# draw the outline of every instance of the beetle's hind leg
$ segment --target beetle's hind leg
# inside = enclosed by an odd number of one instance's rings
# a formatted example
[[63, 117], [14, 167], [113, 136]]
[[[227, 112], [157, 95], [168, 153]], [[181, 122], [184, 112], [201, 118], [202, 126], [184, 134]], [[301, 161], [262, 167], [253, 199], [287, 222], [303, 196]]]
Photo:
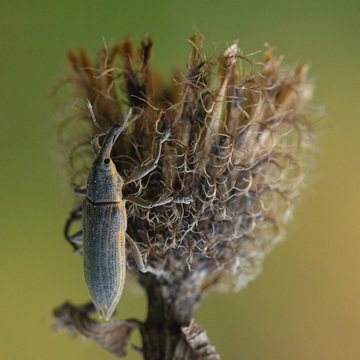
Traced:
[[164, 272], [162, 270], [158, 270], [153, 268], [149, 265], [145, 266], [139, 249], [133, 239], [127, 234], [126, 233], [126, 238], [132, 250], [136, 264], [140, 272], [144, 273], [148, 272], [152, 273], [156, 275], [160, 275]]
[[74, 253], [78, 253], [82, 254], [83, 252], [83, 246], [82, 248], [83, 242], [83, 232], [84, 231], [80, 230], [79, 231], [69, 237], [68, 241], [72, 244], [74, 248], [76, 247], [73, 252]]

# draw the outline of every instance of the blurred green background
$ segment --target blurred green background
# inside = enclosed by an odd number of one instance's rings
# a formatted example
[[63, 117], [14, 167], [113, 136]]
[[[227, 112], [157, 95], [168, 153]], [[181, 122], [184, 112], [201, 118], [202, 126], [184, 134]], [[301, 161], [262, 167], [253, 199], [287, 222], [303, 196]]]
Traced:
[[[196, 319], [207, 331], [210, 339], [224, 359], [328, 359], [360, 359], [360, 312], [358, 308], [360, 296], [360, 191], [360, 90], [360, 4], [359, 0], [299, 1], [242, 1], [236, 0], [214, 1], [129, 1], [125, 0], [83, 1], [20, 0], [3, 2], [0, 6], [0, 54], [1, 178], [0, 325], [0, 350], [2, 359], [110, 359], [114, 357], [93, 344], [51, 332], [51, 310], [68, 298], [79, 304], [89, 299], [83, 279], [81, 257], [73, 256], [62, 235], [63, 222], [72, 206], [72, 198], [60, 159], [60, 152], [55, 143], [55, 132], [59, 114], [50, 95], [53, 87], [69, 73], [65, 57], [67, 50], [83, 46], [92, 52], [103, 46], [102, 36], [111, 44], [129, 34], [138, 41], [148, 31], [155, 41], [155, 54], [152, 63], [155, 68], [184, 70], [191, 48], [187, 41], [196, 27], [205, 35], [205, 49], [220, 52], [236, 38], [245, 54], [262, 48], [265, 41], [277, 46], [276, 54], [284, 54], [287, 65], [311, 62], [311, 75], [316, 78], [315, 98], [317, 103], [325, 106], [325, 127], [318, 144], [317, 167], [311, 178], [316, 179], [295, 214], [295, 221], [289, 226], [287, 241], [277, 247], [265, 261], [263, 273], [241, 293], [210, 293], [196, 314]], [[138, 317], [143, 320], [147, 311], [144, 295], [140, 288], [128, 282], [118, 312], [120, 318]], [[128, 359], [140, 359], [139, 354], [129, 351]], [[140, 346], [139, 337], [135, 336], [132, 341]]]

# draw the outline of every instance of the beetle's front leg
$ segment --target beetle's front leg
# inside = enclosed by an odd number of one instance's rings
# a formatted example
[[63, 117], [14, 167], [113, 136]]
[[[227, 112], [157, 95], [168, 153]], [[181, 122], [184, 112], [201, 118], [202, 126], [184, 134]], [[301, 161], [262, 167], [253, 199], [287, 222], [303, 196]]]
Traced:
[[126, 233], [126, 238], [132, 250], [136, 264], [139, 270], [143, 273], [149, 272], [154, 274], [156, 275], [160, 275], [164, 272], [161, 270], [157, 270], [148, 265], [145, 267], [140, 251], [133, 239], [127, 234]]
[[170, 130], [168, 130], [164, 132], [162, 136], [156, 144], [153, 153], [153, 159], [149, 162], [145, 164], [139, 166], [135, 168], [126, 180], [125, 183], [126, 184], [136, 181], [146, 176], [146, 175], [157, 167], [161, 154], [162, 144], [166, 141], [167, 141], [170, 136]]
[[[99, 138], [102, 136], [108, 135], [108, 132], [104, 131], [101, 131], [92, 138], [90, 143], [94, 155], [96, 158], [99, 154], [102, 148], [99, 142]], [[117, 131], [117, 136], [124, 130], [132, 113], [132, 109], [131, 107], [125, 117], [124, 123], [121, 126]], [[87, 98], [86, 103], [86, 104], [93, 120], [94, 124], [98, 127], [100, 127], [97, 121], [91, 104], [89, 100]]]

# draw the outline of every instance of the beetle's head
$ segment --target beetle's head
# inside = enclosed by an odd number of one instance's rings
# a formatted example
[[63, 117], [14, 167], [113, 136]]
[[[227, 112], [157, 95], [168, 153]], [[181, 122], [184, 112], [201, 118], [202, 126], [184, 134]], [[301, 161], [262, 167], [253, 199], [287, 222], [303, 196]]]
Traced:
[[110, 129], [105, 138], [101, 148], [96, 155], [96, 160], [95, 158], [94, 164], [98, 171], [111, 172], [116, 171], [116, 168], [110, 156], [113, 147], [118, 137], [123, 129], [120, 125], [116, 124]]
[[101, 173], [105, 176], [113, 176], [117, 174], [118, 176], [118, 173], [115, 165], [113, 161], [110, 156], [102, 156], [101, 152], [94, 161], [92, 167], [91, 171]]
[[119, 125], [114, 125], [109, 131], [93, 163], [89, 176], [87, 186], [87, 195], [93, 202], [112, 202], [121, 199], [122, 195], [121, 190], [124, 183], [123, 179], [119, 174], [113, 161], [110, 156], [112, 148], [123, 128]]

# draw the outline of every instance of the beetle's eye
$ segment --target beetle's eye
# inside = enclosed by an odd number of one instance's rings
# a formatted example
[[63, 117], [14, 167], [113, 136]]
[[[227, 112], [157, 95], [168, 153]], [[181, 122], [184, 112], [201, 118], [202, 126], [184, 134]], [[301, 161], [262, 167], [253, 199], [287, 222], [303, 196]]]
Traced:
[[107, 165], [111, 164], [110, 163], [110, 158], [105, 158], [104, 160], [104, 164]]

